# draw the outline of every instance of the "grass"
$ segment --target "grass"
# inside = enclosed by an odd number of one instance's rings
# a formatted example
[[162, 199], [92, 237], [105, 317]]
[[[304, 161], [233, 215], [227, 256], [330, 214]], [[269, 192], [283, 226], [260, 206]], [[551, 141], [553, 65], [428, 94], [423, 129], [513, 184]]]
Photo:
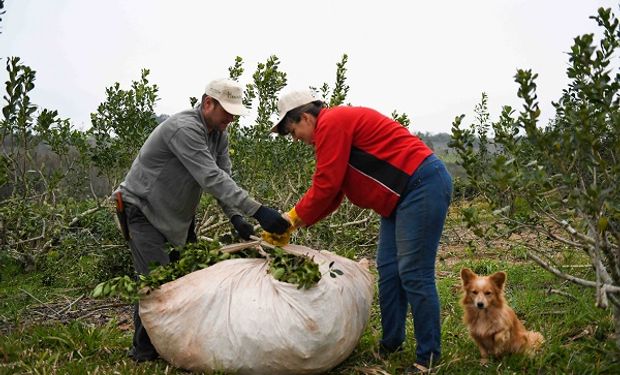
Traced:
[[[442, 374], [620, 374], [620, 353], [613, 342], [614, 328], [610, 311], [594, 307], [594, 293], [556, 278], [524, 258], [522, 249], [514, 247], [467, 251], [465, 242], [446, 239], [440, 250], [442, 254], [437, 269], [438, 285], [442, 306], [442, 332], [443, 360], [436, 372]], [[126, 352], [131, 342], [131, 321], [115, 315], [112, 309], [112, 319], [102, 319], [95, 314], [70, 320], [45, 319], [45, 307], [66, 306], [72, 301], [76, 301], [75, 306], [92, 301], [85, 295], [93, 286], [65, 288], [57, 283], [47, 287], [43, 276], [36, 272], [25, 274], [9, 262], [0, 267], [0, 374], [181, 374], [186, 372], [174, 368], [162, 360], [149, 363], [136, 364], [127, 358]], [[481, 274], [487, 274], [500, 270], [508, 272], [507, 300], [529, 329], [540, 331], [547, 339], [542, 350], [534, 359], [516, 355], [492, 360], [486, 367], [479, 364], [479, 353], [461, 321], [459, 269], [466, 266]], [[356, 349], [349, 358], [328, 374], [398, 374], [402, 368], [412, 364], [415, 358], [415, 352], [412, 323], [409, 318], [405, 350], [381, 361], [375, 353], [381, 335], [380, 316], [376, 301], [372, 307], [370, 321]], [[582, 277], [592, 277], [588, 267], [579, 268]], [[571, 255], [571, 262], [587, 263], [577, 255]], [[446, 236], [459, 228], [446, 228]], [[97, 303], [113, 304], [118, 301], [109, 300]], [[450, 220], [447, 225], [457, 225]]]

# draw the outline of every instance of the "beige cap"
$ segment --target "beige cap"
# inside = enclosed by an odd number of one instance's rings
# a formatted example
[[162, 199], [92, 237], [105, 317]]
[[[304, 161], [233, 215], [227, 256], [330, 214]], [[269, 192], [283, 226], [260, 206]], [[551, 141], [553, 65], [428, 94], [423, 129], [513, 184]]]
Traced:
[[309, 90], [298, 90], [296, 91], [292, 91], [281, 96], [278, 101], [277, 105], [278, 109], [278, 120], [275, 125], [271, 128], [271, 132], [278, 132], [278, 126], [282, 121], [285, 117], [287, 113], [291, 110], [303, 105], [319, 100], [315, 95], [313, 91]]
[[242, 104], [243, 88], [239, 83], [229, 79], [218, 79], [210, 82], [206, 87], [205, 94], [217, 100], [228, 113], [239, 116], [248, 114], [248, 109]]

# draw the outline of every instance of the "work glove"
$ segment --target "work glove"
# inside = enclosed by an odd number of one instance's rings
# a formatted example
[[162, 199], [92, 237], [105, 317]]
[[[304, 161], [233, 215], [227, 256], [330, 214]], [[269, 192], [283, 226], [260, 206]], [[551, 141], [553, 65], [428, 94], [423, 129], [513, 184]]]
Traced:
[[283, 246], [287, 245], [290, 241], [291, 236], [294, 231], [299, 227], [304, 225], [303, 221], [299, 218], [294, 207], [290, 211], [282, 215], [284, 218], [292, 224], [283, 234], [279, 234], [267, 232], [266, 231], [261, 234], [262, 239], [267, 242], [276, 246]]
[[259, 223], [260, 225], [265, 231], [277, 234], [283, 234], [290, 227], [290, 223], [277, 211], [271, 208], [264, 206], [260, 206], [260, 207], [253, 216]]
[[292, 225], [293, 227], [298, 228], [305, 225], [305, 224], [302, 219], [298, 216], [296, 212], [295, 207], [293, 207], [293, 208], [283, 215]]
[[271, 233], [266, 231], [262, 232], [261, 236], [264, 241], [269, 243], [273, 245], [281, 247], [289, 244], [292, 232], [296, 229], [294, 226], [290, 226], [287, 231], [282, 234]]
[[242, 216], [238, 215], [233, 215], [230, 219], [230, 221], [239, 235], [239, 237], [245, 240], [249, 240], [251, 236], [255, 234], [253, 226], [245, 220]]

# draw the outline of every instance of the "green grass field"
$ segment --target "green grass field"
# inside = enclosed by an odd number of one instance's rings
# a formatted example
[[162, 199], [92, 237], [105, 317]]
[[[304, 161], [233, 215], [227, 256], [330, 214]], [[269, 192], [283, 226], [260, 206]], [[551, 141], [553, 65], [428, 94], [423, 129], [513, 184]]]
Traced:
[[[594, 307], [594, 293], [554, 277], [525, 258], [519, 249], [505, 246], [480, 247], [473, 252], [465, 242], [466, 230], [455, 220], [450, 220], [444, 233], [437, 270], [438, 286], [442, 304], [443, 338], [443, 358], [435, 373], [444, 374], [620, 374], [619, 352], [614, 343], [614, 330], [611, 312]], [[131, 307], [117, 300], [94, 300], [87, 296], [92, 286], [45, 286], [46, 275], [35, 272], [25, 274], [11, 264], [3, 264], [0, 269], [0, 374], [169, 374], [186, 373], [160, 360], [149, 363], [135, 364], [126, 355], [132, 336]], [[515, 355], [493, 360], [486, 366], [479, 365], [479, 353], [461, 320], [459, 271], [464, 265], [483, 275], [501, 270], [508, 272], [507, 300], [528, 328], [540, 331], [546, 340], [541, 352], [533, 358]], [[396, 374], [414, 361], [414, 342], [411, 321], [408, 328], [408, 338], [404, 351], [382, 361], [376, 354], [381, 333], [378, 306], [376, 302], [372, 308], [371, 319], [356, 349], [349, 358], [328, 374]], [[579, 276], [590, 279], [593, 275], [585, 260], [577, 256], [570, 259]], [[71, 265], [66, 269], [57, 269], [59, 275], [70, 271]]]

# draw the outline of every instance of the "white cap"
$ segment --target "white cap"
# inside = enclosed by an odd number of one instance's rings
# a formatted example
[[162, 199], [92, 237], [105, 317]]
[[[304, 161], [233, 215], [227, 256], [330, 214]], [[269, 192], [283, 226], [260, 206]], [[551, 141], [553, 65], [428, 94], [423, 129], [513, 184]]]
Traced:
[[300, 90], [296, 91], [292, 91], [286, 94], [282, 95], [279, 99], [277, 104], [278, 110], [278, 120], [274, 126], [272, 127], [271, 132], [278, 132], [278, 126], [282, 121], [285, 117], [287, 113], [291, 110], [306, 104], [319, 100], [315, 95], [313, 91], [309, 90]]
[[229, 114], [240, 116], [248, 114], [248, 109], [242, 104], [243, 88], [239, 83], [229, 79], [218, 79], [210, 82], [206, 87], [205, 94], [216, 99]]

